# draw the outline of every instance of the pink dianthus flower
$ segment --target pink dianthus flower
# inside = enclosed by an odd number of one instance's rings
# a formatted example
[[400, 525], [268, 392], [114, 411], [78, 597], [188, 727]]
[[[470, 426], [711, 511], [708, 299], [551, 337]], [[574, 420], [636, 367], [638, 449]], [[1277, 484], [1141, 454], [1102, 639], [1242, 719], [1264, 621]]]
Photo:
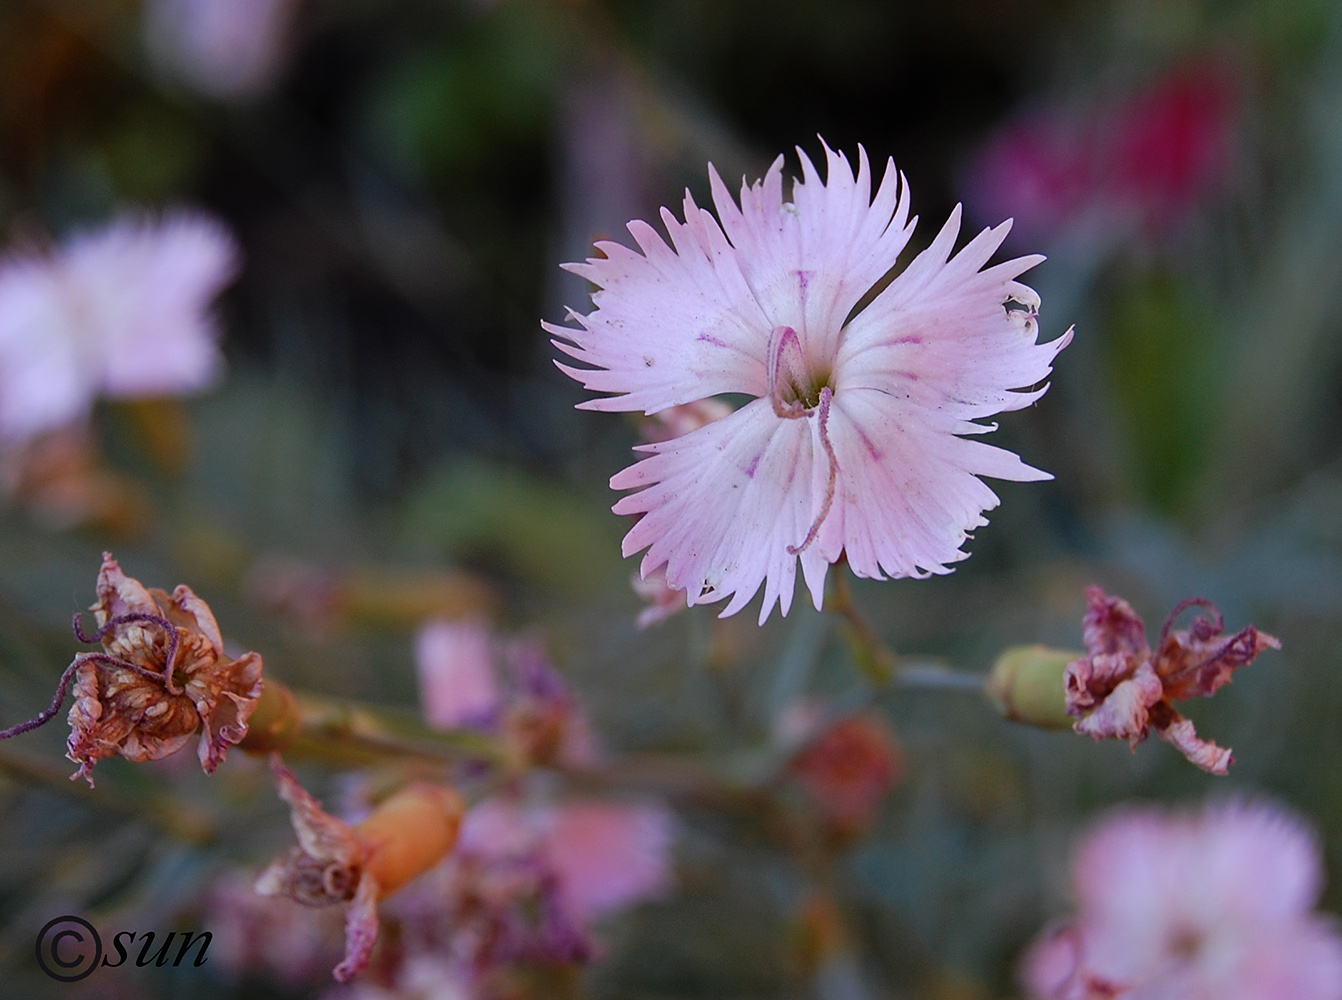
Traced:
[[102, 230], [79, 233], [50, 255], [22, 251], [0, 262], [0, 441], [17, 442], [82, 418], [99, 394], [115, 398], [173, 395], [201, 390], [220, 372], [217, 325], [208, 312], [212, 300], [237, 272], [238, 256], [234, 241], [221, 224], [201, 214], [178, 212], [159, 219], [125, 216]]
[[684, 591], [688, 605], [729, 599], [723, 617], [740, 611], [764, 585], [761, 623], [777, 602], [786, 615], [794, 592], [797, 558], [816, 607], [821, 605], [828, 566], [843, 555], [859, 577], [926, 577], [965, 557], [962, 544], [999, 500], [978, 476], [1027, 481], [1051, 478], [1008, 452], [965, 437], [993, 430], [975, 419], [1027, 406], [1042, 396], [1053, 359], [1071, 337], [1037, 344], [1037, 293], [1015, 279], [1043, 257], [1026, 256], [983, 268], [1008, 234], [1009, 223], [984, 231], [952, 257], [961, 218], [958, 207], [929, 247], [862, 309], [854, 311], [892, 269], [913, 232], [907, 183], [890, 162], [873, 200], [866, 152], [860, 150], [856, 175], [845, 157], [826, 148], [826, 181], [799, 150], [803, 175], [784, 201], [781, 156], [758, 183], [743, 186], [739, 206], [712, 167], [708, 168], [717, 218], [685, 195], [683, 223], [663, 208], [670, 246], [644, 221], [628, 224], [642, 253], [610, 241], [596, 244], [603, 256], [565, 267], [598, 286], [591, 314], [568, 313], [578, 328], [543, 324], [561, 350], [591, 368], [559, 367], [590, 390], [616, 394], [579, 404], [586, 409], [658, 412], [727, 392], [755, 397], [739, 409], [682, 436], [638, 446], [648, 456], [611, 479], [612, 488], [637, 490], [614, 505], [616, 513], [640, 515], [622, 544], [626, 556], [644, 549], [643, 578], [664, 565], [668, 586]]
[[1231, 803], [1211, 806], [1195, 816], [1146, 808], [1122, 810], [1104, 820], [1082, 842], [1074, 857], [1073, 884], [1079, 911], [1071, 924], [1043, 932], [1028, 952], [1021, 967], [1022, 982], [1032, 997], [1049, 1000], [1335, 1000], [1342, 995], [1342, 938], [1334, 921], [1313, 912], [1323, 886], [1319, 843], [1301, 820], [1274, 807], [1258, 804]]

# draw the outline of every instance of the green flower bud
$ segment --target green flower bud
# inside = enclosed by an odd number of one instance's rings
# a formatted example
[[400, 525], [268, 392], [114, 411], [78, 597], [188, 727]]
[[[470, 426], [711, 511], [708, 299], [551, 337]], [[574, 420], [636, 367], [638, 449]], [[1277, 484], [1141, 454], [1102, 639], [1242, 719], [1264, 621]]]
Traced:
[[990, 673], [985, 690], [1003, 716], [1012, 720], [1045, 728], [1070, 728], [1073, 722], [1066, 710], [1064, 675], [1067, 665], [1086, 654], [1036, 645], [1010, 647], [999, 656]]

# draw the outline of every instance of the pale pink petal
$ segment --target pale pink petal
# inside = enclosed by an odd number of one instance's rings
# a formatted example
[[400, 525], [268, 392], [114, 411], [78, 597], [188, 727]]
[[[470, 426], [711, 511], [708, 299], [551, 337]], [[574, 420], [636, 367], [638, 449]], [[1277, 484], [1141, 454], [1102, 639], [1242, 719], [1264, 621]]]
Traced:
[[954, 445], [959, 439], [921, 432], [913, 415], [900, 419], [905, 411], [875, 390], [852, 390], [836, 395], [828, 427], [838, 466], [835, 500], [814, 547], [802, 555], [808, 583], [819, 607], [825, 568], [844, 551], [855, 574], [865, 577], [919, 577], [948, 572], [947, 565], [965, 558], [960, 548], [973, 528], [987, 523], [981, 512], [997, 505], [997, 496], [958, 460], [963, 457]]
[[760, 395], [765, 391], [764, 358], [770, 327], [742, 277], [736, 253], [711, 215], [696, 206], [687, 191], [684, 224], [664, 209], [662, 218], [674, 244], [674, 251], [650, 225], [636, 220], [628, 226], [643, 253], [609, 241], [596, 244], [605, 257], [564, 267], [600, 287], [592, 296], [597, 309], [587, 316], [569, 313], [582, 329], [543, 324], [560, 349], [592, 369], [558, 366], [591, 390], [622, 394], [583, 402], [583, 409], [656, 411], [721, 393], [736, 392]]
[[1216, 832], [1204, 838], [1198, 852], [1199, 880], [1225, 889], [1218, 894], [1217, 909], [1247, 921], [1277, 922], [1307, 913], [1316, 905], [1323, 890], [1323, 871], [1320, 863], [1321, 847], [1317, 835], [1294, 815], [1263, 804], [1232, 801], [1210, 806], [1202, 819], [1203, 830]]
[[79, 336], [60, 276], [50, 263], [34, 253], [12, 257], [0, 264], [0, 439], [19, 441], [78, 419], [86, 413], [97, 390], [92, 359], [81, 356]]
[[1205, 809], [1200, 815], [1168, 814], [1152, 808], [1123, 810], [1100, 823], [1078, 848], [1073, 873], [1079, 909], [1075, 923], [1079, 975], [1082, 980], [1125, 985], [1124, 1000], [1334, 1000], [1342, 994], [1342, 938], [1334, 921], [1309, 913], [1322, 888], [1319, 843], [1298, 819], [1270, 806], [1234, 802]]
[[643, 515], [626, 536], [622, 547], [626, 556], [648, 547], [641, 567], [644, 577], [665, 564], [667, 585], [685, 591], [689, 605], [731, 598], [723, 616], [737, 612], [765, 585], [761, 622], [779, 601], [786, 614], [794, 592], [796, 556], [787, 549], [803, 542], [818, 508], [813, 479], [817, 445], [814, 419], [778, 420], [768, 399], [757, 399], [734, 413], [679, 439], [640, 447], [651, 455], [612, 478], [612, 488], [641, 490], [615, 504], [615, 513]]
[[500, 698], [492, 657], [493, 645], [489, 629], [480, 623], [436, 621], [421, 627], [416, 639], [416, 656], [420, 686], [422, 710], [428, 724], [441, 728], [451, 728], [482, 719], [497, 708]]
[[714, 202], [728, 236], [741, 255], [741, 267], [751, 288], [772, 324], [795, 327], [810, 358], [832, 359], [846, 316], [863, 296], [884, 276], [911, 236], [908, 187], [888, 159], [884, 177], [873, 201], [870, 169], [865, 150], [859, 147], [856, 176], [846, 157], [821, 142], [827, 159], [824, 182], [807, 155], [797, 149], [804, 177], [794, 184], [791, 204], [782, 203], [781, 156], [763, 180], [754, 185], [743, 185], [740, 209], [710, 166]]
[[96, 587], [98, 600], [94, 608], [99, 625], [105, 625], [107, 621], [130, 613], [159, 615], [160, 611], [149, 592], [137, 579], [126, 576], [115, 558], [108, 552], [104, 552]]
[[346, 912], [345, 936], [346, 940], [344, 959], [333, 969], [333, 977], [339, 982], [347, 982], [366, 969], [378, 936], [379, 921], [376, 906], [380, 890], [377, 881], [365, 873], [360, 880], [357, 891]]
[[176, 212], [156, 221], [146, 218], [125, 217], [104, 230], [78, 235], [65, 251], [69, 280], [83, 298], [83, 307], [95, 317], [100, 389], [112, 397], [171, 395], [197, 391], [208, 385], [222, 369], [218, 327], [210, 312], [211, 302], [236, 274], [238, 265], [236, 245], [220, 223], [198, 213]]
[[636, 573], [631, 580], [631, 584], [636, 594], [647, 604], [638, 614], [636, 624], [641, 629], [663, 621], [687, 608], [686, 596], [683, 591], [671, 588], [666, 582], [665, 567], [653, 570], [645, 580]]
[[1092, 736], [1096, 740], [1107, 738], [1127, 739], [1134, 744], [1146, 737], [1149, 723], [1149, 709], [1161, 699], [1164, 691], [1150, 664], [1143, 663], [1132, 677], [1119, 683], [1097, 707], [1075, 723], [1074, 727], [1077, 732]]
[[979, 270], [1006, 235], [1008, 224], [985, 231], [947, 261], [959, 224], [958, 208], [935, 241], [846, 327], [836, 360], [836, 394], [849, 387], [876, 388], [925, 411], [924, 419], [946, 427], [1003, 411], [1023, 408], [1037, 400], [1042, 393], [1016, 391], [1045, 381], [1057, 353], [1070, 342], [1070, 334], [1046, 344], [1037, 344], [1037, 293], [1013, 279], [1043, 258], [1024, 257]]
[[210, 302], [237, 272], [237, 248], [222, 225], [202, 215], [178, 211], [157, 221], [145, 216], [124, 216], [103, 229], [79, 233], [48, 257], [30, 253], [0, 264], [0, 438], [20, 439], [83, 417], [99, 393], [119, 398], [188, 393], [205, 387], [221, 368], [217, 327], [209, 313]]
[[1080, 959], [1078, 935], [1073, 927], [1065, 926], [1045, 929], [1030, 946], [1021, 961], [1018, 972], [1019, 981], [1029, 996], [1038, 1000], [1070, 1000], [1071, 987], [1076, 984]]
[[[1158, 736], [1175, 747], [1192, 763], [1201, 769], [1213, 774], [1225, 775], [1234, 758], [1231, 749], [1220, 747], [1212, 741], [1203, 740], [1197, 736], [1193, 722], [1175, 714], [1172, 724], [1154, 727]], [[1082, 721], [1076, 724], [1079, 731]]]
[[681, 436], [728, 415], [733, 411], [733, 407], [719, 399], [709, 397], [659, 411], [648, 418], [641, 427], [642, 440], [649, 442], [662, 441]]
[[536, 848], [540, 834], [536, 824], [516, 804], [492, 797], [472, 807], [463, 819], [458, 842], [459, 852], [492, 859], [514, 857], [526, 854]]
[[595, 918], [663, 893], [669, 887], [672, 819], [662, 807], [650, 805], [619, 805], [593, 803], [558, 806], [547, 836], [546, 853], [560, 879], [563, 896], [573, 915], [581, 920]]
[[1334, 919], [1311, 918], [1284, 925], [1265, 934], [1258, 930], [1244, 945], [1245, 956], [1225, 978], [1215, 996], [1227, 1000], [1335, 1000], [1342, 995], [1342, 936]]

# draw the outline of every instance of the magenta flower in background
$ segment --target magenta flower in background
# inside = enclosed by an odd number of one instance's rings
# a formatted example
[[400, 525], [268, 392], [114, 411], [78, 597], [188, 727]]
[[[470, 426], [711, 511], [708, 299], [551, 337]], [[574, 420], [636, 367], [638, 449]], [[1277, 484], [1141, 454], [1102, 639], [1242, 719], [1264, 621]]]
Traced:
[[218, 327], [210, 313], [211, 302], [236, 274], [239, 262], [236, 245], [222, 224], [198, 213], [176, 212], [157, 220], [144, 216], [124, 216], [102, 230], [79, 233], [50, 254], [16, 252], [0, 263], [0, 441], [18, 442], [85, 417], [96, 397], [127, 398], [185, 394], [205, 388], [218, 374], [222, 364]]
[[958, 207], [931, 245], [854, 317], [849, 314], [893, 266], [912, 234], [907, 184], [890, 163], [873, 201], [867, 157], [860, 149], [856, 176], [846, 158], [826, 148], [826, 181], [799, 150], [804, 175], [784, 201], [781, 156], [759, 183], [743, 186], [739, 206], [710, 165], [716, 219], [686, 195], [683, 224], [668, 209], [661, 212], [672, 246], [641, 220], [628, 225], [641, 253], [610, 241], [596, 244], [603, 257], [564, 266], [598, 286], [591, 314], [568, 313], [578, 328], [543, 324], [560, 349], [591, 368], [558, 367], [590, 389], [616, 395], [585, 401], [584, 409], [658, 412], [729, 392], [755, 397], [742, 408], [679, 437], [638, 446], [649, 456], [612, 478], [612, 488], [637, 490], [614, 505], [616, 513], [640, 515], [623, 542], [625, 556], [644, 549], [643, 578], [664, 566], [667, 583], [693, 604], [729, 599], [722, 616], [737, 613], [764, 586], [761, 623], [777, 603], [790, 610], [798, 558], [816, 607], [821, 605], [828, 566], [844, 555], [860, 577], [925, 577], [966, 556], [961, 546], [999, 500], [978, 476], [1018, 480], [1049, 479], [1010, 453], [967, 438], [993, 429], [974, 420], [1037, 401], [1053, 360], [1071, 336], [1037, 344], [1037, 293], [1015, 279], [1043, 258], [1031, 255], [983, 268], [1007, 236], [1008, 223], [983, 232], [952, 257], [959, 226]]
[[1313, 912], [1323, 887], [1321, 852], [1316, 838], [1300, 819], [1271, 805], [1236, 803], [1209, 806], [1199, 814], [1170, 813], [1154, 808], [1129, 808], [1110, 815], [1094, 828], [1075, 851], [1072, 882], [1078, 910], [1071, 924], [1044, 932], [1033, 944], [1021, 966], [1022, 985], [1038, 1000], [1331, 1000], [1342, 997], [1342, 937], [1333, 918]]
[[227, 100], [259, 96], [271, 87], [282, 70], [287, 53], [290, 29], [300, 0], [147, 0], [144, 15], [144, 39], [149, 54], [165, 71], [206, 96]]
[[1044, 106], [1016, 118], [997, 133], [968, 171], [969, 203], [988, 218], [1014, 214], [1031, 238], [1047, 239], [1069, 228], [1083, 229], [1092, 239], [1109, 240], [1138, 230], [1152, 236], [1166, 233], [1187, 218], [1204, 198], [1224, 183], [1234, 159], [1239, 102], [1235, 83], [1225, 69], [1210, 62], [1180, 68], [1146, 87], [1114, 101], [1077, 107]]

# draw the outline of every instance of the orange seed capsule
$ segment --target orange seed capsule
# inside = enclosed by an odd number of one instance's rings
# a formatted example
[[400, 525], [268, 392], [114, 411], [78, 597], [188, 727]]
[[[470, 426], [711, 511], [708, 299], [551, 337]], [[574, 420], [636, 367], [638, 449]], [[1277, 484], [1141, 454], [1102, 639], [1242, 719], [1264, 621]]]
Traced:
[[355, 835], [364, 848], [364, 872], [377, 880], [380, 898], [385, 898], [442, 860], [455, 845], [465, 809], [464, 798], [453, 789], [440, 785], [414, 784], [402, 789], [380, 804], [372, 814], [354, 828]]

